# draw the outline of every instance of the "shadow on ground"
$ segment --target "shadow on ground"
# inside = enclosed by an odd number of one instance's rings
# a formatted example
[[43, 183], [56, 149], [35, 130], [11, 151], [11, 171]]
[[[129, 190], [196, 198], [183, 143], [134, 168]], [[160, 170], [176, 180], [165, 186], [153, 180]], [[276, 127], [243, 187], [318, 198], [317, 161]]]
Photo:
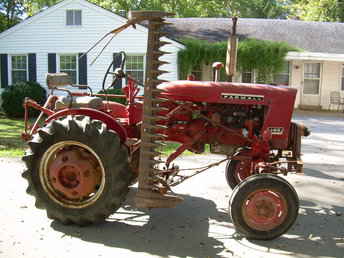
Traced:
[[[219, 222], [224, 221], [228, 222], [230, 220], [227, 213], [217, 210], [215, 203], [209, 200], [197, 197], [183, 195], [184, 202], [175, 208], [165, 209], [139, 210], [135, 209], [128, 205], [114, 214], [113, 218], [103, 224], [87, 227], [65, 226], [57, 222], [52, 222], [52, 228], [63, 233], [67, 236], [77, 237], [85, 241], [99, 243], [112, 247], [123, 248], [136, 252], [141, 252], [164, 257], [172, 256], [183, 257], [220, 257], [218, 254], [224, 250], [223, 242], [208, 236], [209, 230], [209, 219], [214, 219]], [[218, 238], [233, 238], [230, 234], [233, 230], [228, 230], [228, 235], [219, 235]]]
[[305, 201], [301, 201], [299, 216], [294, 226], [288, 233], [289, 237], [284, 236], [272, 241], [252, 241], [252, 243], [269, 248], [282, 250], [294, 254], [298, 254], [297, 257], [302, 257], [306, 255], [312, 257], [333, 257], [344, 258], [344, 207], [340, 207], [334, 206], [330, 209], [323, 208], [316, 206], [313, 202]]
[[[344, 201], [343, 206], [330, 205], [325, 208], [319, 201], [301, 200], [299, 215], [295, 224], [286, 234], [277, 239], [269, 241], [248, 241], [233, 235], [233, 229], [227, 212], [219, 210], [213, 201], [198, 197], [184, 195], [184, 202], [173, 209], [164, 209], [142, 210], [135, 209], [130, 205], [130, 201], [104, 224], [88, 227], [65, 226], [52, 221], [52, 228], [65, 234], [65, 236], [77, 237], [84, 241], [103, 244], [112, 247], [125, 249], [140, 253], [140, 252], [163, 257], [173, 256], [180, 257], [230, 257], [234, 255], [240, 255], [240, 249], [245, 250], [246, 254], [255, 250], [262, 254], [267, 253], [286, 253], [291, 257], [333, 257], [344, 258]], [[336, 182], [342, 181], [342, 177], [331, 176], [321, 169], [305, 168], [305, 174], [310, 177], [332, 180]], [[320, 195], [326, 192], [332, 196], [338, 196], [338, 188], [331, 188], [331, 186], [323, 185], [319, 181], [305, 180], [305, 184], [312, 184], [311, 187], [317, 189]], [[220, 230], [216, 227], [209, 228], [212, 221], [223, 227], [229, 227]], [[225, 240], [231, 240], [229, 244], [224, 245]], [[135, 194], [132, 190], [131, 195]], [[308, 197], [312, 199], [313, 195]]]
[[[342, 172], [343, 165], [325, 164], [313, 164], [315, 163], [311, 164], [312, 167], [316, 167], [316, 169], [308, 167], [306, 167], [304, 168], [304, 172], [305, 176], [310, 176], [315, 178], [324, 179], [334, 180], [336, 181], [343, 182], [344, 180], [344, 175], [343, 173], [339, 173], [341, 174], [341, 176], [331, 175], [331, 173], [326, 173], [323, 171], [328, 171], [330, 168], [331, 172]], [[343, 204], [344, 206], [344, 202], [343, 200]], [[344, 196], [343, 199], [344, 201]]]

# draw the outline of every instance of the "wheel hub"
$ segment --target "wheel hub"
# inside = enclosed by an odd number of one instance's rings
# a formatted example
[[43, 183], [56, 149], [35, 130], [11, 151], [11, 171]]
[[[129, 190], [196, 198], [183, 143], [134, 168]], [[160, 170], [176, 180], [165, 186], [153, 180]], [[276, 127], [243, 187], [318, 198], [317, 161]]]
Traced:
[[285, 220], [287, 212], [287, 208], [286, 201], [283, 197], [276, 192], [269, 190], [260, 190], [251, 194], [247, 199], [243, 207], [244, 211], [244, 218], [248, 225], [253, 228], [257, 230], [266, 231], [271, 230], [281, 224]]
[[71, 150], [63, 150], [57, 153], [55, 159], [53, 160], [48, 168], [48, 177], [54, 190], [58, 192], [67, 198], [72, 200], [85, 198], [95, 191], [96, 187], [100, 183], [97, 176], [96, 162], [92, 156], [86, 153], [80, 148], [76, 148]]
[[238, 164], [236, 169], [235, 172], [235, 176], [237, 180], [237, 182], [241, 182], [245, 179], [251, 175], [251, 161], [252, 160], [243, 158], [242, 160], [239, 160], [239, 164]]

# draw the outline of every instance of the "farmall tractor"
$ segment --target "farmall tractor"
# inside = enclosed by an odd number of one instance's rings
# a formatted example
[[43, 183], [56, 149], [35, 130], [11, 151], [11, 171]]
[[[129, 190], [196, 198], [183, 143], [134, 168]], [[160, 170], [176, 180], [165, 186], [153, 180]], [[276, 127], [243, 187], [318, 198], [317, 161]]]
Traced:
[[[26, 124], [23, 136], [28, 142], [29, 148], [24, 157], [27, 169], [22, 175], [28, 180], [27, 192], [35, 197], [37, 208], [45, 209], [49, 218], [68, 224], [84, 225], [101, 222], [122, 206], [130, 185], [138, 181], [138, 190], [134, 200], [138, 208], [174, 207], [184, 199], [170, 191], [172, 187], [212, 166], [227, 162], [225, 173], [228, 184], [233, 190], [229, 205], [229, 213], [237, 232], [250, 239], [273, 239], [286, 232], [293, 224], [298, 215], [299, 199], [293, 187], [284, 179], [277, 175], [292, 172], [301, 173], [303, 164], [300, 158], [301, 137], [308, 134], [308, 129], [291, 121], [296, 93], [295, 89], [265, 85], [222, 82], [180, 81], [168, 82], [157, 79], [164, 72], [158, 67], [166, 63], [158, 58], [165, 54], [159, 48], [166, 44], [160, 38], [165, 36], [161, 29], [165, 22], [163, 17], [169, 14], [158, 12], [133, 12], [127, 24], [111, 32], [115, 34], [136, 23], [148, 20], [147, 78], [144, 85], [144, 96], [138, 96], [138, 81], [123, 72], [125, 53], [120, 54], [122, 65], [113, 72], [111, 63], [104, 77], [103, 86], [104, 91], [123, 78], [127, 77], [127, 85], [124, 89], [127, 105], [100, 99], [101, 94], [94, 94], [87, 85], [72, 85], [85, 91], [68, 90], [64, 86], [71, 84], [67, 74], [48, 74], [46, 83], [52, 91], [43, 107], [28, 98], [25, 102], [26, 112], [31, 107], [41, 110], [41, 114], [32, 126], [28, 126], [28, 111], [25, 116]], [[210, 152], [225, 155], [223, 160], [199, 169], [191, 174], [182, 174], [182, 170], [171, 163], [186, 150], [199, 154], [204, 152], [206, 144], [210, 145]], [[165, 142], [176, 142], [181, 145], [167, 159], [162, 159], [159, 151]], [[105, 86], [108, 75], [114, 76], [113, 83]], [[62, 90], [68, 94], [63, 97], [53, 94]]]

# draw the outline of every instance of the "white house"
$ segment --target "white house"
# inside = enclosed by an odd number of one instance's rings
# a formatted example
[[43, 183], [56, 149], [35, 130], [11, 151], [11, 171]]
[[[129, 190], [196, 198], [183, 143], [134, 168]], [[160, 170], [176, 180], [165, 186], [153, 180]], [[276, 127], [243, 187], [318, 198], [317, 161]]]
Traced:
[[[67, 72], [72, 75], [74, 82], [78, 84], [89, 84], [95, 92], [100, 90], [105, 71], [113, 59], [115, 53], [125, 51], [127, 55], [126, 71], [131, 73], [138, 79], [142, 81], [145, 73], [145, 55], [147, 47], [147, 28], [138, 24], [135, 28], [129, 28], [116, 36], [93, 65], [89, 65], [105, 44], [106, 40], [86, 56], [78, 58], [106, 33], [126, 23], [127, 19], [102, 8], [85, 0], [64, 0], [9, 29], [0, 34], [0, 61], [1, 81], [0, 88], [2, 89], [19, 81], [31, 80], [36, 81], [45, 86], [45, 77], [47, 72]], [[177, 51], [184, 46], [174, 40], [164, 38], [172, 44], [164, 46], [163, 50], [172, 53], [164, 56], [163, 60], [171, 63], [161, 68], [171, 72], [161, 77], [167, 80], [177, 80]]]
[[[334, 91], [340, 93], [344, 99], [344, 23], [322, 22], [308, 22], [293, 20], [265, 19], [239, 18], [238, 21], [237, 33], [240, 39], [249, 38], [253, 38], [261, 40], [284, 41], [302, 50], [301, 52], [288, 52], [286, 59], [286, 63], [284, 71], [275, 78], [277, 83], [288, 85], [299, 89], [296, 103], [296, 107], [320, 109], [329, 109], [330, 93]], [[170, 37], [174, 38], [191, 37], [206, 40], [210, 42], [225, 41], [231, 33], [232, 23], [231, 18], [175, 18], [168, 21], [174, 23], [167, 28]], [[242, 74], [238, 73], [236, 77], [236, 81], [251, 82], [255, 82], [256, 78], [256, 71], [246, 71]], [[203, 66], [198, 73], [199, 77], [203, 80], [209, 80], [211, 75], [210, 66]], [[331, 109], [337, 109], [337, 106], [332, 104]]]
[[[105, 71], [114, 58], [114, 54], [124, 50], [127, 54], [126, 71], [131, 73], [138, 79], [143, 81], [145, 72], [145, 59], [147, 35], [147, 28], [138, 24], [137, 29], [129, 28], [115, 37], [94, 65], [89, 65], [104, 45], [106, 40], [84, 58], [78, 58], [84, 53], [100, 38], [109, 31], [124, 24], [127, 19], [102, 8], [85, 0], [64, 0], [9, 29], [0, 34], [0, 91], [18, 81], [27, 80], [34, 80], [45, 86], [45, 77], [47, 72], [67, 72], [72, 75], [75, 82], [81, 84], [87, 84], [93, 88], [94, 92], [100, 90]], [[287, 54], [285, 70], [276, 77], [276, 82], [285, 84], [299, 89], [297, 98], [296, 107], [306, 107], [328, 109], [330, 98], [330, 92], [337, 91], [344, 95], [344, 23], [306, 22], [290, 20], [248, 19], [239, 18], [237, 32], [240, 38], [252, 38], [287, 42], [291, 45], [305, 50], [301, 52], [291, 52]], [[231, 18], [173, 18], [167, 20], [173, 24], [165, 28], [169, 38], [164, 39], [172, 44], [164, 46], [163, 50], [171, 53], [162, 58], [169, 63], [161, 68], [170, 72], [160, 77], [167, 80], [178, 80], [178, 51], [185, 47], [177, 40], [186, 37], [192, 37], [207, 40], [211, 42], [227, 40], [231, 30]], [[255, 82], [256, 75], [254, 70], [236, 74], [236, 81]], [[201, 80], [210, 80], [211, 75], [210, 66], [204, 66], [197, 72]]]

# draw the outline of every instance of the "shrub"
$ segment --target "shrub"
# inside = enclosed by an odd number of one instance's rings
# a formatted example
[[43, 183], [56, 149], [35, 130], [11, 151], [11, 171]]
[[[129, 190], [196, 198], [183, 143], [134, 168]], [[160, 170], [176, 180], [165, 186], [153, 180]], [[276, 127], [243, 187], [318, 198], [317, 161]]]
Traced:
[[[111, 94], [120, 95], [124, 95], [123, 91], [121, 90], [123, 89], [108, 89], [104, 92], [103, 90], [99, 91], [98, 94]], [[125, 105], [127, 101], [126, 100], [125, 98], [107, 97], [109, 98], [104, 97], [100, 97], [103, 98], [105, 100], [117, 102], [121, 104]]]
[[[1, 95], [2, 101], [2, 108], [8, 117], [24, 117], [24, 109], [23, 104], [25, 97], [27, 97], [34, 100], [42, 106], [46, 100], [46, 90], [37, 82], [30, 81], [28, 82], [21, 82], [8, 87], [3, 91]], [[30, 108], [30, 116], [35, 116], [39, 114], [39, 111], [32, 108]]]
[[[285, 57], [289, 51], [302, 51], [294, 47], [285, 42], [277, 42], [265, 40], [249, 39], [245, 39], [240, 41], [239, 40], [237, 52], [237, 67], [239, 71], [250, 70], [257, 70], [260, 75], [266, 75], [263, 77], [268, 77], [281, 71], [285, 62]], [[187, 75], [193, 71], [196, 66], [204, 64], [211, 64], [215, 61], [226, 62], [227, 45], [227, 41], [224, 41], [213, 43], [203, 40], [185, 38], [180, 41], [186, 46], [186, 48], [178, 52], [178, 63], [181, 79], [185, 79]], [[267, 78], [258, 78], [263, 80]]]

